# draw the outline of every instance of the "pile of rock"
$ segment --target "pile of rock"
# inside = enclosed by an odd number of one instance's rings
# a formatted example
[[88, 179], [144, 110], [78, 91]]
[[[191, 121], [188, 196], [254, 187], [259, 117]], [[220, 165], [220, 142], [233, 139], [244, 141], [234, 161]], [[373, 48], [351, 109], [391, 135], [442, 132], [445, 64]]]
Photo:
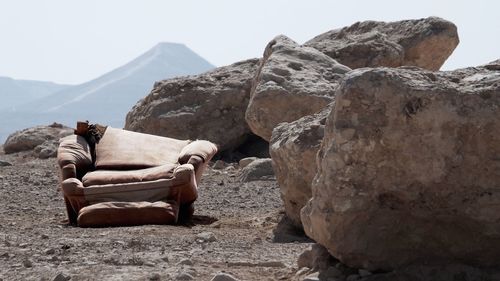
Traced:
[[480, 67], [444, 72], [437, 71], [459, 43], [456, 25], [443, 19], [431, 18], [386, 23], [373, 21], [361, 22], [317, 36], [302, 46], [282, 35], [273, 39], [266, 47], [262, 58], [239, 63], [197, 76], [172, 79], [157, 83], [151, 94], [137, 104], [128, 115], [126, 128], [180, 138], [204, 138], [220, 144], [222, 150], [233, 150], [252, 133], [270, 142], [271, 160], [254, 161], [242, 170], [240, 181], [252, 180], [251, 175], [270, 170], [271, 161], [279, 185], [287, 214], [293, 222], [342, 262], [352, 267], [374, 270], [388, 270], [416, 263], [464, 262], [483, 266], [498, 265], [500, 246], [500, 201], [498, 164], [500, 157], [500, 68], [499, 61]]
[[56, 156], [59, 139], [69, 135], [73, 134], [73, 129], [70, 128], [57, 123], [52, 124], [47, 126], [38, 126], [22, 130], [14, 133], [9, 136], [3, 146], [4, 152], [8, 154], [24, 151], [33, 151], [36, 158], [44, 159]]
[[[304, 45], [315, 48], [353, 68], [365, 67], [414, 65], [433, 69], [440, 67], [458, 44], [458, 37], [455, 26], [450, 22], [437, 18], [432, 17], [425, 19], [404, 21], [388, 23], [369, 21], [356, 23], [349, 27], [331, 31], [316, 37]], [[297, 226], [301, 226], [300, 211], [311, 197], [311, 184], [317, 170], [316, 161], [316, 155], [323, 138], [323, 132], [326, 116], [331, 112], [331, 104], [335, 98], [335, 94], [340, 83], [345, 83], [344, 74], [337, 74], [334, 80], [318, 79], [318, 73], [329, 73], [324, 69], [319, 69], [316, 73], [309, 71], [313, 75], [307, 77], [308, 89], [312, 89], [310, 96], [318, 95], [314, 90], [326, 88], [330, 89], [329, 102], [317, 107], [310, 107], [311, 102], [303, 98], [298, 107], [311, 110], [309, 114], [299, 114], [302, 109], [296, 110], [288, 101], [288, 97], [284, 94], [262, 107], [275, 114], [277, 107], [296, 112], [294, 118], [282, 119], [281, 122], [292, 122], [276, 126], [275, 121], [270, 146], [270, 151], [276, 172], [287, 214]], [[289, 92], [307, 95], [308, 91], [303, 91], [293, 88]], [[297, 58], [287, 58], [291, 61], [308, 56], [301, 54], [297, 54]], [[274, 119], [263, 113], [259, 117], [264, 120]], [[251, 112], [252, 100], [246, 113]], [[257, 127], [249, 121], [251, 128]], [[304, 51], [312, 48], [301, 47]], [[286, 60], [282, 60], [282, 65], [286, 65]], [[256, 81], [257, 85], [266, 81]]]
[[[184, 139], [206, 139], [218, 144], [223, 153], [235, 151], [245, 142], [258, 136], [269, 143], [270, 159], [247, 159], [240, 163], [239, 181], [244, 182], [277, 178], [287, 215], [297, 227], [303, 227], [307, 235], [326, 248], [321, 253], [329, 253], [351, 269], [341, 270], [329, 264], [323, 268], [326, 272], [342, 274], [343, 279], [382, 280], [370, 276], [369, 270], [390, 270], [414, 264], [449, 264], [457, 262], [481, 266], [498, 266], [500, 258], [500, 167], [500, 60], [478, 67], [442, 72], [437, 71], [459, 43], [456, 25], [443, 19], [431, 17], [425, 19], [400, 21], [388, 23], [369, 21], [321, 34], [301, 46], [284, 35], [276, 36], [266, 47], [262, 59], [251, 59], [195, 76], [181, 77], [158, 82], [150, 94], [136, 104], [127, 116], [125, 129]], [[49, 155], [50, 149], [57, 139], [71, 132], [65, 128], [29, 129], [10, 136], [4, 147], [6, 153], [35, 148], [38, 154]], [[214, 169], [234, 169], [223, 161], [214, 164]]]

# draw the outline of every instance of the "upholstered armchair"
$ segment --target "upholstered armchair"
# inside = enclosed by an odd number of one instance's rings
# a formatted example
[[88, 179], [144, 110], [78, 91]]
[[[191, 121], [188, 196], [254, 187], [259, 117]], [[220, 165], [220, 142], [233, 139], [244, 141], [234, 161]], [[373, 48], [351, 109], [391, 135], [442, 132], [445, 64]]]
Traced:
[[198, 197], [197, 189], [204, 169], [217, 151], [216, 146], [210, 142], [201, 140], [192, 141], [175, 139], [145, 134], [107, 127], [97, 144], [89, 143], [88, 138], [76, 134], [62, 139], [58, 151], [57, 162], [61, 170], [61, 187], [70, 223], [84, 227], [153, 224], [174, 224], [181, 220], [190, 218], [194, 210], [193, 203]]

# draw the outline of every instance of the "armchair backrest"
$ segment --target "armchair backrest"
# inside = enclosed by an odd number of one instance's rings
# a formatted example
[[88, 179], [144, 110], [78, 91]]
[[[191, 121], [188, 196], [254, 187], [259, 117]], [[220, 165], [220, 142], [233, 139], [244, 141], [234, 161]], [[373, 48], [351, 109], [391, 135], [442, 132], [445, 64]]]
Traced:
[[135, 132], [113, 128], [108, 126], [104, 134], [98, 144], [96, 144], [95, 150], [96, 154], [95, 165], [97, 169], [134, 169], [152, 167], [168, 164], [178, 163], [179, 156], [183, 148], [189, 144], [190, 140], [180, 140]]

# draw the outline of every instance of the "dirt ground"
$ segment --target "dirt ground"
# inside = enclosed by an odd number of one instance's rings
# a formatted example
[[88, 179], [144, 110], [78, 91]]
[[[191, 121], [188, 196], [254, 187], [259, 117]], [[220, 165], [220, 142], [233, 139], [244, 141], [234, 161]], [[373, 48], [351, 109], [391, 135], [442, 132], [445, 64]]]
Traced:
[[0, 280], [52, 280], [60, 273], [60, 281], [69, 276], [73, 280], [210, 280], [218, 272], [226, 272], [241, 280], [292, 280], [297, 270], [296, 262], [298, 255], [312, 244], [305, 236], [292, 232], [282, 223], [283, 209], [276, 182], [271, 180], [242, 183], [237, 180], [238, 168], [230, 167], [220, 170], [208, 169], [202, 181], [194, 219], [189, 225], [175, 226], [146, 226], [86, 229], [68, 226], [62, 222], [66, 217], [63, 199], [58, 189], [58, 171], [55, 159], [43, 160], [32, 158], [28, 152], [5, 156], [1, 151], [0, 160], [11, 162], [12, 166], [0, 167]]

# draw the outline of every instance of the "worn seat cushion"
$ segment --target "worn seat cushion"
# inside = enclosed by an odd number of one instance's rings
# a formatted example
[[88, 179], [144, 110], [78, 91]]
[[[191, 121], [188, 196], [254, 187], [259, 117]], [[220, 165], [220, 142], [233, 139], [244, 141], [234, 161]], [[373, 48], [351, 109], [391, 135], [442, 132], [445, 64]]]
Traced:
[[88, 173], [83, 177], [82, 182], [84, 186], [102, 185], [111, 184], [115, 184], [137, 182], [152, 181], [162, 179], [169, 179], [173, 177], [173, 172], [176, 167], [180, 165], [176, 164], [165, 164], [160, 166], [149, 168], [144, 169], [128, 170], [98, 170]]
[[92, 205], [82, 208], [79, 213], [78, 220], [78, 226], [83, 227], [119, 226], [124, 226], [150, 224], [172, 224], [177, 222], [178, 210], [178, 205], [172, 201], [167, 202], [159, 201], [157, 202], [105, 202]]
[[183, 148], [191, 142], [187, 140], [180, 140], [135, 132], [107, 127], [106, 131], [96, 147], [96, 157], [95, 165], [97, 169], [134, 169], [158, 166], [166, 164], [178, 163], [178, 158]]

